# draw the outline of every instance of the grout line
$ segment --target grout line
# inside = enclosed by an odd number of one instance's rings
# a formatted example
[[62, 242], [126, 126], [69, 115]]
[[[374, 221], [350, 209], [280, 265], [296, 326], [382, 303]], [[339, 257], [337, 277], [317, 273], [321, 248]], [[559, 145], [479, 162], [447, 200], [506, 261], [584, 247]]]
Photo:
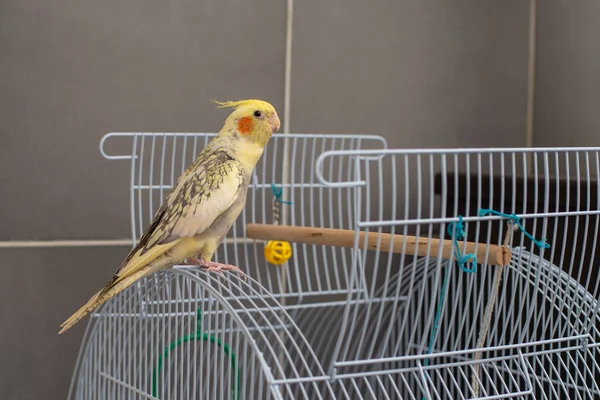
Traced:
[[[527, 82], [528, 86], [527, 90], [526, 121], [525, 144], [526, 147], [533, 147], [534, 143], [535, 127], [534, 128], [535, 108], [535, 90], [536, 68], [536, 56], [537, 40], [536, 36], [537, 22], [537, 0], [530, 0], [529, 19], [528, 52], [528, 61]], [[527, 155], [528, 172], [531, 172], [532, 164], [532, 155]]]
[[[287, 0], [286, 17], [286, 31], [284, 93], [284, 111], [283, 132], [286, 136], [290, 133], [291, 91], [292, 46], [293, 40], [293, 22], [294, 0]], [[289, 190], [287, 186], [291, 183], [290, 170], [290, 156], [291, 150], [289, 137], [285, 137], [284, 143], [282, 181], [283, 184], [282, 193], [284, 199], [289, 199]], [[280, 275], [280, 290], [283, 295], [287, 292], [287, 274], [288, 270], [287, 263], [281, 264]], [[280, 224], [287, 225], [288, 221], [288, 208], [284, 206], [282, 209]], [[285, 358], [284, 352], [279, 352], [279, 362], [284, 364]], [[286, 307], [286, 297], [281, 298], [281, 306]], [[283, 331], [280, 335], [280, 339], [284, 338]]]
[[287, 0], [286, 21], [285, 59], [284, 94], [284, 110], [283, 133], [290, 133], [290, 119], [291, 97], [291, 83], [292, 51], [293, 25], [293, 20], [294, 0]]
[[[127, 246], [132, 247], [134, 243], [131, 239], [83, 240], [73, 239], [75, 240], [18, 240], [0, 241], [0, 249], [23, 248], [61, 248], [84, 247], [110, 247]], [[264, 241], [242, 238], [235, 239], [233, 238], [226, 238], [224, 243], [233, 244], [237, 244], [262, 242]]]
[[0, 248], [44, 248], [67, 247], [98, 247], [121, 246], [132, 246], [133, 244], [132, 239], [119, 239], [97, 240], [78, 240], [24, 240], [4, 241], [0, 241]]
[[[283, 133], [290, 134], [291, 90], [292, 45], [293, 29], [293, 20], [294, 0], [287, 0], [286, 25], [285, 67], [284, 98], [284, 110]], [[288, 197], [289, 190], [286, 185], [290, 183], [289, 171], [290, 169], [290, 140], [287, 136], [284, 140], [283, 165], [283, 173], [282, 180], [284, 185], [282, 191], [282, 195], [284, 199]], [[283, 207], [280, 224], [287, 225], [288, 215], [287, 207]]]

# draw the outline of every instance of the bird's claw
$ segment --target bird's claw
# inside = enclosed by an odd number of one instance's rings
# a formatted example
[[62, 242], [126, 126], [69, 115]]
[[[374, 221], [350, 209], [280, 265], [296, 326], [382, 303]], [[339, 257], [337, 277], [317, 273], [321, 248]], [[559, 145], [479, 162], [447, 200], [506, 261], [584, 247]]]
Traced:
[[242, 270], [238, 267], [233, 265], [214, 262], [212, 261], [204, 261], [200, 259], [196, 258], [190, 258], [187, 262], [191, 264], [202, 268], [206, 268], [208, 272], [216, 272], [224, 276], [223, 271], [230, 271], [237, 272], [239, 276], [245, 280], [247, 280], [246, 276]]

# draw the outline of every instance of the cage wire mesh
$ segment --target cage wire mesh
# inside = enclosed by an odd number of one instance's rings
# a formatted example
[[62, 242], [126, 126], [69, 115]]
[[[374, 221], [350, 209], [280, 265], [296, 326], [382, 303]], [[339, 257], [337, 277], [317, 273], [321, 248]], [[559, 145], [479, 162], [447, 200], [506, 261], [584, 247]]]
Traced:
[[[296, 135], [274, 135], [254, 174], [246, 207], [216, 255], [218, 261], [236, 264], [249, 274], [246, 281], [234, 274], [212, 275], [194, 268], [179, 267], [147, 277], [98, 309], [90, 319], [72, 380], [70, 398], [225, 399], [449, 399], [484, 398], [592, 399], [600, 397], [600, 275], [597, 237], [600, 226], [600, 148], [532, 149], [390, 150], [380, 136]], [[107, 134], [101, 145], [132, 149], [127, 155], [105, 157], [130, 161], [132, 234], [135, 240], [174, 181], [212, 134]], [[262, 254], [264, 242], [246, 238], [245, 227], [248, 223], [273, 224], [271, 183], [285, 189], [284, 198], [290, 202], [286, 224], [352, 230], [354, 241], [350, 248], [293, 243], [293, 257], [281, 266], [268, 265]], [[493, 254], [501, 249], [511, 255], [504, 263], [494, 262]], [[284, 176], [281, 165], [285, 150], [289, 150], [289, 176]]]

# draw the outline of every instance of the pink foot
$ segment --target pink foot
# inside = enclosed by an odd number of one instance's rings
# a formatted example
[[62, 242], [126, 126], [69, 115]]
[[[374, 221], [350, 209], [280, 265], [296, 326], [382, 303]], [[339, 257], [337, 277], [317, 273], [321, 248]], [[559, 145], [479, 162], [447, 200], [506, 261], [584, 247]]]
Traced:
[[199, 266], [197, 267], [206, 268], [210, 272], [216, 272], [222, 274], [222, 271], [233, 271], [237, 272], [239, 276], [245, 279], [245, 275], [241, 269], [236, 266], [232, 265], [219, 263], [210, 261], [204, 261], [200, 259], [196, 258], [189, 258], [188, 261], [189, 264]]

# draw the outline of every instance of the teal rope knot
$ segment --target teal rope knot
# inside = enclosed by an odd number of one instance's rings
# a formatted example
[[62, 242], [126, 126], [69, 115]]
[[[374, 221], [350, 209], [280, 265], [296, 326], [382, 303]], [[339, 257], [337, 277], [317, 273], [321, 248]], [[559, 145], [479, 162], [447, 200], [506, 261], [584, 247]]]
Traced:
[[281, 188], [277, 188], [275, 184], [273, 183], [272, 182], [271, 187], [273, 195], [278, 203], [289, 205], [293, 205], [291, 201], [285, 201], [281, 199], [283, 193], [283, 189]]
[[[464, 240], [465, 234], [464, 230], [463, 217], [459, 215], [457, 222], [448, 223], [447, 232], [452, 238], [455, 257], [462, 271], [469, 273], [476, 272], [476, 254], [469, 254], [461, 255], [458, 240]], [[441, 287], [440, 296], [430, 335], [427, 351], [428, 355], [432, 353], [433, 347], [441, 316], [441, 313], [448, 285], [449, 279], [450, 269], [447, 268], [444, 280]], [[479, 209], [479, 216], [483, 216], [487, 214], [491, 214], [499, 216], [503, 218], [512, 220], [517, 227], [522, 231], [525, 236], [531, 240], [540, 248], [550, 248], [550, 244], [547, 243], [545, 239], [538, 241], [526, 230], [520, 222], [520, 218], [515, 214], [506, 214], [490, 209]], [[469, 269], [464, 266], [470, 260], [474, 268]], [[427, 367], [430, 362], [430, 358], [426, 358], [424, 364]], [[423, 396], [423, 400], [426, 398]]]
[[[477, 271], [477, 260], [476, 255], [472, 253], [461, 255], [461, 253], [458, 241], [460, 240], [464, 240], [465, 234], [463, 221], [463, 217], [459, 215], [457, 222], [453, 222], [448, 224], [447, 231], [452, 238], [455, 256], [457, 262], [462, 271], [466, 273], [473, 273]], [[471, 260], [472, 268], [468, 268], [464, 266]]]
[[499, 212], [495, 210], [489, 209], [480, 209], [479, 214], [481, 216], [488, 214], [491, 214], [499, 216], [503, 218], [512, 220], [514, 223], [521, 231], [526, 237], [533, 241], [536, 246], [540, 248], [544, 248], [546, 249], [552, 247], [547, 242], [545, 238], [540, 241], [536, 240], [530, 233], [526, 231], [522, 224], [520, 222], [520, 218], [515, 214], [507, 214]]

